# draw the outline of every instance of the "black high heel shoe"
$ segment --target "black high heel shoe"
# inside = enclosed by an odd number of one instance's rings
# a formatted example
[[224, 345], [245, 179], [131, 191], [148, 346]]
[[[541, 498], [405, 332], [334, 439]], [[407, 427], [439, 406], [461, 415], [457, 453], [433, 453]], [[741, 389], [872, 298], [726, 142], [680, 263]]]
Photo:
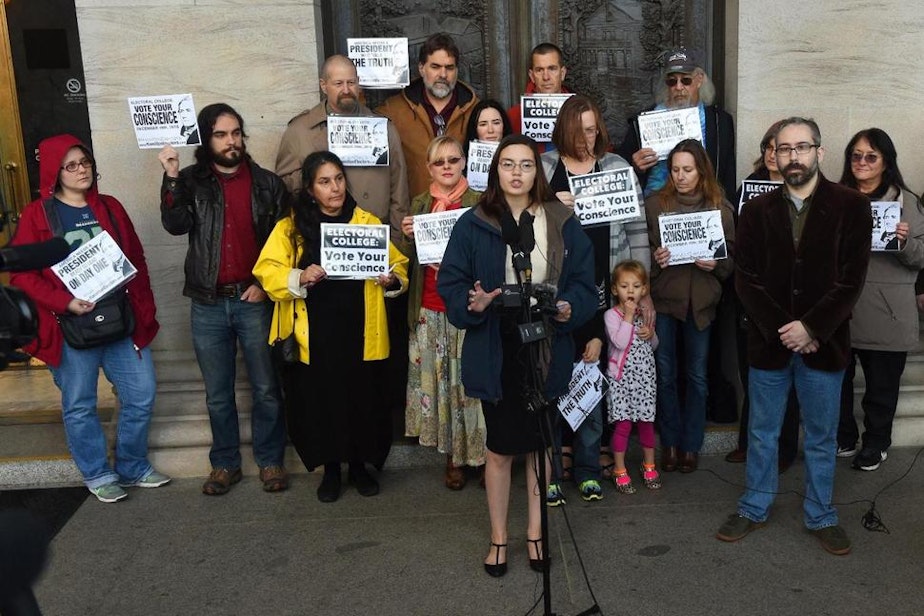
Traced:
[[499, 562], [500, 556], [500, 549], [503, 548], [506, 550], [508, 544], [497, 544], [492, 542], [491, 547], [496, 548], [495, 559], [495, 564], [484, 563], [485, 570], [491, 577], [501, 577], [507, 573], [507, 562]]
[[529, 565], [532, 570], [541, 573], [544, 569], [544, 562], [550, 562], [551, 558], [547, 555], [544, 555], [541, 546], [542, 539], [527, 539], [527, 542], [534, 545], [536, 552], [541, 558], [529, 558]]

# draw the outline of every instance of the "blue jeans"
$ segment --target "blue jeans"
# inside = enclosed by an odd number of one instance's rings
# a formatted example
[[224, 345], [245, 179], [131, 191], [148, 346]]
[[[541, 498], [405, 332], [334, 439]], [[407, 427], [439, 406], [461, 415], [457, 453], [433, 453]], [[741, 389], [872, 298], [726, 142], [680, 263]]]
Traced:
[[193, 301], [191, 307], [191, 323], [194, 349], [203, 376], [213, 441], [210, 453], [210, 461], [213, 468], [237, 469], [241, 466], [239, 423], [235, 397], [236, 363], [237, 347], [240, 343], [252, 391], [252, 407], [251, 420], [254, 459], [259, 467], [283, 464], [286, 433], [281, 401], [281, 394], [268, 340], [273, 308], [272, 302], [249, 303], [235, 298], [219, 298], [215, 305]]
[[804, 435], [805, 477], [804, 523], [808, 529], [814, 530], [838, 524], [837, 511], [832, 505], [840, 399], [844, 370], [830, 372], [812, 369], [806, 366], [801, 355], [793, 354], [788, 367], [780, 370], [762, 370], [751, 367], [749, 375], [750, 415], [748, 427], [749, 440], [746, 468], [746, 490], [738, 503], [738, 514], [757, 522], [766, 521], [778, 487], [778, 442], [790, 390], [794, 385], [801, 411]]
[[[575, 481], [578, 485], [587, 479], [599, 479], [600, 475], [599, 457], [600, 453], [601, 438], [603, 431], [603, 418], [604, 396], [579, 426], [572, 440], [573, 464], [572, 471]], [[562, 444], [562, 430], [570, 430], [571, 428], [557, 410], [557, 405], [553, 405], [556, 416], [556, 424], [553, 428], [554, 449], [560, 452]], [[560, 481], [563, 475], [563, 470], [560, 457], [554, 456], [553, 473], [552, 481]]]
[[[692, 313], [688, 313], [686, 321], [680, 321], [668, 314], [658, 313], [656, 323], [656, 331], [658, 338], [658, 347], [655, 353], [657, 370], [658, 421], [662, 447], [678, 447], [681, 452], [698, 453], [703, 443], [706, 417], [707, 365], [711, 325], [702, 330], [697, 330]], [[685, 404], [681, 407], [678, 390], [677, 347], [676, 341], [678, 328], [682, 331], [684, 339], [686, 379]]]
[[[153, 470], [148, 460], [148, 431], [156, 389], [155, 371], [149, 348], [136, 350], [130, 336], [120, 341], [91, 349], [77, 350], [63, 342], [61, 364], [57, 367], [49, 367], [56, 385], [62, 393], [62, 415], [68, 447], [87, 487], [92, 489], [118, 481], [133, 483], [143, 478]], [[120, 406], [116, 433], [114, 466], [108, 463], [106, 438], [99, 419], [97, 405], [97, 388], [100, 366], [111, 384], [115, 387]]]

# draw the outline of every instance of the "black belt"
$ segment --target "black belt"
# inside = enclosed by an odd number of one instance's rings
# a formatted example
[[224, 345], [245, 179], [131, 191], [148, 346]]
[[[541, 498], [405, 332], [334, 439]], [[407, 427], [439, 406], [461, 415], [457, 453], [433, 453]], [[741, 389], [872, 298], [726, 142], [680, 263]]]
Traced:
[[244, 291], [249, 287], [251, 283], [247, 282], [243, 283], [225, 284], [216, 286], [215, 292], [217, 297], [234, 298], [240, 298]]

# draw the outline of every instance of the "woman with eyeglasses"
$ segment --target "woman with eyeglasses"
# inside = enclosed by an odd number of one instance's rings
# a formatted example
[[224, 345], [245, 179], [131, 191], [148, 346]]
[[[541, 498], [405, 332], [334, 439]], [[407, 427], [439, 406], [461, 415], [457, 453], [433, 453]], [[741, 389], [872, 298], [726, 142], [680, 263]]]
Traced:
[[[485, 479], [491, 530], [490, 549], [483, 562], [487, 573], [498, 578], [507, 572], [507, 524], [512, 462], [516, 455], [526, 454], [528, 517], [526, 538], [530, 567], [540, 572], [547, 561], [548, 547], [541, 544], [540, 495], [546, 489], [538, 483], [538, 463], [547, 464], [541, 431], [555, 411], [553, 401], [567, 390], [573, 354], [572, 331], [592, 316], [598, 301], [592, 281], [592, 246], [570, 210], [551, 198], [547, 183], [539, 168], [539, 154], [535, 141], [519, 134], [503, 138], [489, 170], [488, 185], [477, 206], [464, 214], [455, 225], [440, 268], [437, 289], [446, 305], [449, 322], [465, 331], [461, 365], [462, 381], [467, 395], [480, 399], [487, 428]], [[504, 289], [522, 288], [516, 283], [525, 277], [526, 263], [518, 256], [515, 270], [512, 255], [521, 252], [528, 256], [533, 288], [542, 283], [550, 298], [545, 307], [555, 314], [547, 319], [547, 337], [524, 344], [518, 327], [524, 320], [522, 306], [502, 309], [497, 300]]]
[[[735, 229], [732, 209], [717, 181], [707, 154], [699, 140], [683, 140], [669, 153], [667, 161], [670, 174], [668, 184], [645, 201], [650, 244], [652, 249], [651, 293], [657, 313], [656, 332], [660, 343], [655, 353], [658, 378], [659, 423], [662, 453], [662, 469], [667, 472], [678, 470], [683, 473], [694, 472], [698, 466], [698, 454], [703, 442], [706, 417], [707, 371], [711, 327], [722, 292], [722, 283], [734, 270], [733, 262]], [[692, 263], [672, 264], [670, 250], [662, 246], [659, 219], [663, 215], [709, 211], [720, 211], [729, 258], [698, 260]], [[686, 386], [682, 405], [678, 386], [677, 334], [682, 335], [685, 357]]]
[[454, 327], [447, 319], [445, 305], [435, 289], [440, 268], [438, 264], [419, 264], [415, 250], [413, 221], [416, 216], [468, 208], [476, 204], [480, 194], [470, 189], [462, 171], [466, 165], [461, 144], [451, 136], [442, 136], [433, 140], [428, 147], [427, 158], [431, 182], [429, 191], [416, 196], [411, 202], [410, 215], [403, 219], [402, 230], [409, 243], [410, 275], [408, 308], [409, 344], [409, 360], [405, 418], [405, 436], [418, 437], [421, 445], [433, 447], [447, 456], [444, 483], [450, 490], [461, 490], [467, 482], [464, 466], [477, 467], [484, 465], [484, 423], [480, 401], [466, 396], [457, 367], [461, 357], [464, 332]]
[[[874, 472], [886, 458], [891, 442], [892, 426], [898, 400], [900, 383], [908, 352], [917, 346], [919, 333], [919, 321], [915, 299], [915, 281], [924, 264], [924, 216], [919, 197], [908, 188], [897, 165], [897, 151], [889, 135], [879, 128], [871, 128], [855, 133], [845, 148], [845, 160], [840, 183], [863, 193], [873, 201], [894, 202], [896, 206], [885, 206], [884, 214], [900, 208], [900, 219], [895, 228], [895, 248], [871, 254], [863, 290], [853, 310], [850, 325], [852, 356], [845, 374], [841, 398], [841, 414], [838, 432], [838, 457], [856, 456], [852, 464], [854, 469]], [[854, 415], [853, 381], [857, 359], [864, 370], [865, 389], [862, 401], [864, 430], [861, 449], [856, 453], [860, 435]], [[879, 240], [883, 230], [877, 230], [874, 215], [874, 233]]]
[[[126, 487], [156, 488], [170, 482], [170, 478], [154, 469], [148, 459], [148, 432], [155, 396], [156, 383], [150, 345], [159, 328], [143, 248], [125, 208], [112, 196], [100, 194], [97, 187], [97, 167], [89, 149], [74, 136], [63, 134], [39, 142], [40, 198], [29, 204], [22, 213], [12, 245], [44, 242], [56, 236], [64, 237], [74, 250], [106, 231], [138, 272], [126, 285], [108, 294], [124, 293], [134, 318], [134, 328], [121, 339], [88, 348], [75, 348], [65, 340], [59, 320], [68, 315], [86, 315], [93, 312], [97, 304], [75, 296], [50, 268], [12, 273], [11, 284], [22, 289], [37, 306], [38, 337], [24, 350], [47, 364], [62, 395], [62, 416], [68, 447], [89, 491], [101, 502], [114, 503], [127, 497]], [[116, 390], [119, 406], [113, 463], [109, 464], [107, 442], [97, 411], [97, 385], [100, 367]]]

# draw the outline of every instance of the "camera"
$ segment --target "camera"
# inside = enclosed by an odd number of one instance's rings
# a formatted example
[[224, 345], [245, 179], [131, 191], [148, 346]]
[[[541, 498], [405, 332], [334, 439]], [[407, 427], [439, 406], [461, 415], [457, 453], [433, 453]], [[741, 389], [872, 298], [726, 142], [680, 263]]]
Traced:
[[519, 325], [520, 340], [524, 344], [538, 341], [548, 337], [547, 318], [558, 314], [558, 310], [555, 300], [557, 289], [551, 284], [526, 285], [508, 284], [502, 286], [502, 292], [498, 299], [498, 309], [510, 312], [519, 311], [526, 315]]

